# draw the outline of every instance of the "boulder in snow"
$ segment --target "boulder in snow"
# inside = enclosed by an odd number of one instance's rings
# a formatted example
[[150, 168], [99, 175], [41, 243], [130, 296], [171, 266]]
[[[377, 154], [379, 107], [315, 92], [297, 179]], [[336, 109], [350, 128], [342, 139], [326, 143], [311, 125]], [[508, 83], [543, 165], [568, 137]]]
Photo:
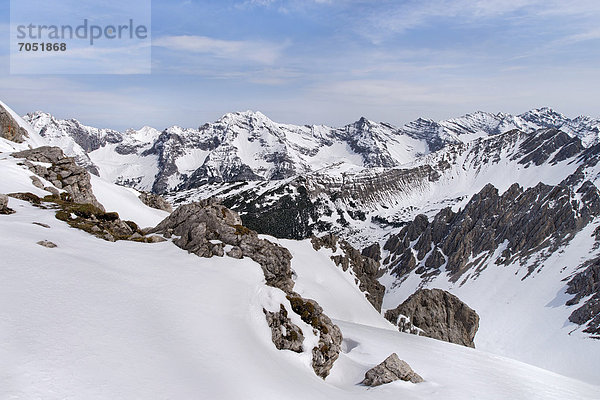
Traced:
[[414, 383], [419, 383], [424, 381], [422, 377], [413, 371], [411, 367], [405, 361], [400, 359], [396, 353], [393, 353], [381, 363], [367, 371], [364, 379], [361, 384], [369, 386], [377, 386], [399, 380], [408, 381]]

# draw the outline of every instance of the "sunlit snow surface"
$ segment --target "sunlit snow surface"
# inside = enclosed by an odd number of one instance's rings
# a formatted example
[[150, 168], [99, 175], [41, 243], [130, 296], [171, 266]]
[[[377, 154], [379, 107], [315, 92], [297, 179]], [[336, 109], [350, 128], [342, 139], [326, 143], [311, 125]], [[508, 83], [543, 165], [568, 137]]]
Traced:
[[[349, 398], [406, 399], [599, 399], [600, 388], [481, 351], [396, 332], [371, 309], [349, 278], [328, 260], [328, 253], [313, 253], [308, 242], [281, 241], [293, 251], [298, 290], [306, 297], [315, 297], [341, 328], [345, 338], [342, 353], [326, 382], [317, 377], [310, 368], [308, 355], [275, 350], [262, 310], [286, 300], [282, 291], [265, 286], [261, 268], [249, 259], [198, 258], [168, 242], [153, 244], [120, 241], [112, 244], [72, 228], [54, 218], [53, 211], [36, 208], [25, 202], [10, 198], [9, 204], [17, 213], [0, 217], [0, 250], [3, 260], [0, 272], [0, 396], [2, 399], [168, 399], [345, 399]], [[427, 381], [418, 385], [400, 382], [369, 390], [357, 384], [366, 371], [395, 351]], [[53, 250], [35, 244], [40, 240], [50, 240], [59, 246]], [[48, 224], [48, 229], [32, 222]]]

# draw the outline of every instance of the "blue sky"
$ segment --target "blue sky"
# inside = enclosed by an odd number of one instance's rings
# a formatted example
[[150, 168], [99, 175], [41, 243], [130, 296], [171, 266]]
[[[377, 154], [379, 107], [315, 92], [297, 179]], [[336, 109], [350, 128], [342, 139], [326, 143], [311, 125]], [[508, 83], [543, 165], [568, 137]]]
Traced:
[[[600, 117], [600, 1], [524, 0], [424, 0], [420, 1], [300, 0], [163, 1], [153, 0], [152, 5], [152, 74], [145, 75], [10, 75], [7, 39], [0, 49], [0, 98], [20, 113], [43, 110], [62, 118], [76, 118], [87, 124], [118, 129], [148, 125], [161, 129], [175, 124], [193, 128], [231, 111], [259, 110], [278, 122], [341, 125], [357, 120], [361, 116], [400, 125], [418, 117], [443, 119], [478, 110], [519, 113], [541, 106], [549, 106], [571, 117], [582, 114]], [[2, 0], [0, 33], [9, 36], [9, 1]]]

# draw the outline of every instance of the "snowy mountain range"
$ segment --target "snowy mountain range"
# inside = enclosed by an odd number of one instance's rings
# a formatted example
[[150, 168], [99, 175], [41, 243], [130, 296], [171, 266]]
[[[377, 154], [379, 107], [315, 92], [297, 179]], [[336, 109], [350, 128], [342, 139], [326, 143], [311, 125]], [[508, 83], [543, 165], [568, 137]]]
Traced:
[[[0, 185], [0, 193], [29, 192], [43, 198], [49, 186], [70, 190], [59, 167], [38, 161], [26, 163], [8, 153], [46, 144], [58, 146], [89, 172], [94, 193], [105, 209], [144, 226], [156, 226], [168, 213], [146, 207], [137, 199], [138, 190], [163, 194], [178, 210], [154, 229], [168, 241], [154, 244], [129, 242], [105, 243], [54, 218], [52, 211], [12, 197], [8, 204], [18, 212], [1, 220], [0, 229], [18, 234], [2, 246], [12, 265], [27, 265], [26, 269], [7, 268], [4, 278], [13, 283], [11, 315], [25, 314], [27, 303], [36, 311], [31, 321], [19, 319], [19, 332], [28, 332], [28, 343], [45, 343], [27, 353], [32, 359], [43, 358], [43, 346], [55, 347], [63, 325], [50, 325], [51, 335], [35, 330], [53, 305], [29, 304], [21, 293], [40, 291], [60, 302], [95, 308], [97, 290], [124, 306], [112, 321], [112, 307], [97, 309], [97, 317], [77, 312], [72, 331], [84, 331], [92, 338], [102, 337], [104, 322], [116, 333], [107, 338], [101, 353], [104, 362], [113, 363], [123, 352], [128, 360], [155, 359], [148, 369], [129, 373], [133, 379], [123, 386], [130, 397], [139, 397], [140, 383], [167, 372], [164, 386], [149, 385], [147, 397], [180, 396], [201, 392], [210, 397], [240, 398], [242, 390], [221, 397], [224, 371], [242, 376], [251, 398], [307, 396], [333, 398], [352, 396], [427, 398], [599, 398], [600, 260], [600, 120], [587, 117], [568, 118], [546, 107], [515, 116], [479, 112], [443, 121], [420, 119], [400, 127], [363, 119], [340, 128], [278, 124], [257, 112], [232, 113], [194, 130], [174, 126], [161, 131], [148, 127], [122, 132], [88, 127], [75, 120], [60, 120], [39, 111], [21, 119], [1, 103], [5, 110], [0, 163], [9, 178]], [[474, 350], [397, 332], [401, 320], [385, 317], [422, 288], [439, 288], [455, 295], [475, 310], [480, 317]], [[214, 197], [242, 218], [231, 223], [237, 236], [259, 232], [251, 247], [263, 239], [290, 251], [294, 293], [285, 294], [264, 283], [257, 263], [248, 259], [201, 258], [177, 251], [176, 245], [195, 254], [222, 255], [233, 251], [220, 227], [209, 221], [184, 231], [178, 216], [196, 204], [210, 204]], [[332, 344], [323, 347], [323, 325], [302, 317], [307, 309], [299, 308], [295, 295], [315, 299], [343, 334], [339, 357], [324, 382], [310, 373], [318, 354], [330, 352]], [[426, 379], [421, 385], [401, 382], [368, 391], [357, 385], [367, 369], [388, 356], [392, 348]], [[174, 334], [176, 347], [191, 357], [175, 356], [174, 369], [190, 366], [183, 376], [147, 350]], [[279, 352], [272, 346], [279, 331], [291, 342], [295, 325], [305, 331], [316, 330], [304, 339], [304, 349], [312, 346], [319, 351]], [[85, 368], [72, 389], [87, 394], [83, 382], [95, 373], [114, 380], [112, 372], [100, 371], [91, 357], [93, 345], [87, 342], [78, 354]], [[140, 325], [148, 328], [144, 344], [124, 350]], [[5, 120], [23, 129], [21, 144], [8, 139]], [[48, 254], [30, 238], [48, 239], [60, 246]], [[56, 379], [50, 368], [28, 370], [45, 382]], [[50, 358], [64, 368], [74, 360], [57, 350]], [[160, 314], [175, 331], [170, 334], [150, 320]], [[151, 303], [158, 312], [134, 317], [134, 311]], [[56, 276], [38, 266], [46, 261], [54, 266], [65, 265]], [[271, 395], [265, 393], [265, 377], [279, 377]], [[67, 280], [66, 288], [47, 288], [52, 279]], [[109, 281], [96, 279], [96, 271], [111, 270]], [[67, 277], [78, 276], [91, 290], [77, 291], [79, 281]], [[264, 317], [283, 324], [270, 332]], [[221, 332], [204, 332], [199, 326], [221, 326]], [[35, 179], [30, 173], [43, 167], [50, 171]], [[52, 227], [51, 231], [39, 231], [33, 220]], [[11, 250], [29, 242], [26, 255]], [[227, 347], [222, 334], [240, 346]], [[193, 235], [208, 235], [200, 245]], [[321, 236], [318, 247], [309, 237]], [[243, 369], [256, 364], [255, 374]], [[251, 364], [265, 356], [269, 362]], [[232, 353], [214, 350], [225, 346]], [[117, 322], [134, 318], [130, 325]]]
[[25, 120], [49, 142], [62, 148], [90, 171], [108, 180], [146, 191], [160, 193], [200, 187], [207, 183], [280, 180], [303, 174], [327, 170], [332, 175], [378, 167], [386, 168], [404, 165], [423, 155], [439, 150], [448, 144], [467, 143], [475, 139], [516, 129], [529, 133], [541, 128], [553, 127], [582, 140], [582, 144], [587, 147], [598, 142], [600, 135], [600, 121], [585, 117], [570, 119], [548, 108], [542, 108], [516, 116], [478, 112], [458, 118], [438, 122], [420, 119], [398, 128], [386, 123], [377, 123], [364, 118], [340, 128], [321, 126], [299, 126], [275, 123], [260, 112], [231, 113], [212, 123], [207, 123], [196, 129], [173, 126], [160, 132], [150, 127], [122, 132], [86, 126], [75, 120], [58, 120], [49, 114], [38, 112], [26, 115]]

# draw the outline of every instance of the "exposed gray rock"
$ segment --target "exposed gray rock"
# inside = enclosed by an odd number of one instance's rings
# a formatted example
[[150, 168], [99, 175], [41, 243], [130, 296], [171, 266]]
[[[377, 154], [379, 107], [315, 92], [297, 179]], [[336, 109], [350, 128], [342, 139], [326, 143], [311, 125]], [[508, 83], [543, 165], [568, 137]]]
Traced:
[[339, 246], [344, 254], [342, 255], [335, 255], [331, 257], [336, 264], [345, 271], [350, 268], [358, 279], [361, 291], [366, 292], [366, 299], [380, 312], [385, 290], [385, 287], [378, 282], [379, 270], [380, 265], [377, 254], [379, 250], [379, 246], [370, 246], [367, 251], [371, 256], [364, 255], [365, 249], [362, 253], [353, 247], [346, 241], [338, 238], [332, 234], [327, 234], [320, 237], [312, 237], [311, 242], [315, 250], [325, 247], [330, 249], [335, 252]]
[[0, 106], [0, 137], [4, 138], [17, 143], [21, 143], [29, 136], [26, 130], [20, 126], [17, 122], [11, 115], [4, 107]]
[[377, 386], [399, 380], [408, 381], [414, 383], [419, 383], [424, 381], [422, 377], [413, 371], [411, 367], [405, 361], [400, 359], [396, 353], [393, 353], [381, 363], [366, 372], [365, 377], [361, 384], [369, 386]]
[[271, 312], [263, 308], [268, 324], [272, 332], [272, 340], [278, 350], [290, 350], [299, 353], [303, 351], [303, 344], [304, 338], [302, 330], [289, 319], [287, 311], [283, 304], [280, 304], [280, 312]]
[[37, 222], [33, 222], [31, 223], [39, 226], [40, 226], [44, 228], [50, 228], [50, 226], [44, 223]]
[[319, 334], [319, 341], [318, 346], [312, 349], [312, 363], [313, 369], [317, 375], [325, 379], [339, 355], [343, 338], [340, 330], [338, 326], [334, 324], [328, 316], [324, 314], [322, 309], [316, 301], [309, 299], [305, 299], [296, 293], [293, 293], [287, 296], [293, 311], [300, 316], [302, 320], [313, 327], [315, 333]]
[[12, 214], [16, 211], [8, 207], [8, 196], [4, 194], [0, 194], [0, 214], [3, 215], [7, 215]]
[[43, 246], [43, 247], [52, 248], [56, 248], [57, 246], [56, 244], [50, 241], [44, 240], [42, 241], [38, 241], [37, 244]]
[[[64, 190], [70, 195], [73, 202], [83, 204], [91, 204], [104, 211], [104, 208], [98, 201], [93, 193], [88, 171], [82, 167], [78, 166], [72, 158], [66, 157], [60, 148], [56, 147], [43, 146], [38, 148], [15, 153], [11, 156], [18, 158], [24, 158], [30, 162], [24, 162], [29, 169], [37, 175], [44, 178], [52, 183], [56, 188]], [[40, 162], [52, 164], [48, 168], [44, 166], [31, 163], [33, 162]]]
[[243, 254], [242, 249], [237, 246], [234, 246], [226, 253], [229, 257], [237, 259], [241, 259], [243, 256]]
[[156, 209], [163, 210], [168, 212], [172, 212], [172, 206], [161, 196], [157, 194], [147, 192], [143, 192], [138, 196], [142, 202], [148, 206]]
[[42, 189], [44, 189], [44, 185], [41, 181], [38, 176], [32, 175], [34, 176], [30, 176], [32, 183], [35, 187]]
[[145, 242], [150, 243], [156, 243], [165, 242], [166, 240], [166, 239], [160, 236], [156, 235], [152, 235], [148, 237], [147, 237], [145, 241]]
[[591, 296], [586, 302], [574, 311], [569, 317], [570, 321], [579, 325], [586, 325], [584, 332], [590, 333], [594, 335], [600, 335], [600, 256], [585, 264], [580, 272], [573, 276], [568, 283], [567, 293], [576, 295], [565, 304], [569, 306], [579, 304], [584, 297]]
[[194, 203], [181, 206], [152, 230], [149, 232], [173, 234], [180, 237], [172, 241], [178, 246], [202, 257], [213, 257], [214, 253], [214, 245], [210, 240], [219, 240], [224, 244], [235, 246], [241, 250], [243, 256], [247, 256], [260, 264], [263, 270], [267, 284], [282, 289], [287, 293], [291, 292], [293, 285], [290, 259], [293, 258], [287, 249], [263, 239], [259, 239], [257, 233], [241, 225], [241, 220], [238, 214], [210, 200], [199, 203]]
[[394, 309], [386, 311], [385, 316], [392, 323], [397, 324], [400, 316], [408, 316], [414, 325], [419, 328], [424, 336], [470, 347], [475, 347], [473, 341], [479, 325], [479, 315], [457, 297], [446, 291], [438, 289], [419, 289], [404, 302]]

